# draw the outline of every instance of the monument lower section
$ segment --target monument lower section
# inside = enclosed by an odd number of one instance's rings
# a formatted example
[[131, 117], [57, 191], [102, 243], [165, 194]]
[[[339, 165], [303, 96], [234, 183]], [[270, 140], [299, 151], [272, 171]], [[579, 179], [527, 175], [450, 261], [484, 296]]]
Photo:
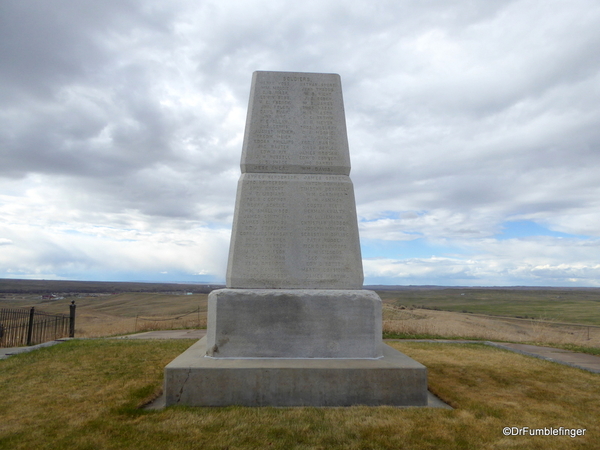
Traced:
[[383, 357], [376, 359], [297, 359], [274, 358], [228, 359], [206, 357], [206, 336], [165, 367], [165, 392], [166, 406], [181, 404], [191, 406], [224, 406], [231, 405], [254, 406], [349, 406], [356, 405], [427, 406], [427, 369], [419, 363], [386, 345], [382, 345]]
[[375, 292], [366, 290], [258, 289], [222, 289], [210, 292], [208, 303], [207, 354], [217, 358], [376, 358], [382, 357], [382, 317], [381, 300]]
[[227, 286], [232, 288], [281, 289], [362, 289], [363, 275], [353, 185], [349, 177], [344, 175], [327, 175], [260, 173], [244, 173], [239, 179], [227, 274]]

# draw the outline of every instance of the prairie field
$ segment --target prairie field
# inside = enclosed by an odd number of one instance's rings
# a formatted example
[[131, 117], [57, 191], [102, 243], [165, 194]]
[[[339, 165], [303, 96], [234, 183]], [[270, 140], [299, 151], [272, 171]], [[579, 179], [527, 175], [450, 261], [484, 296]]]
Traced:
[[[384, 337], [401, 338], [458, 338], [589, 347], [600, 348], [600, 290], [590, 289], [544, 290], [492, 289], [453, 289], [424, 289], [393, 291], [383, 290], [378, 292], [383, 301], [383, 325]], [[34, 307], [42, 311], [54, 313], [68, 313], [71, 300], [75, 300], [77, 306], [76, 337], [99, 337], [121, 335], [144, 331], [165, 329], [206, 328], [207, 294], [178, 295], [156, 292], [130, 292], [114, 294], [98, 293], [43, 302], [39, 294], [1, 294], [0, 307]]]
[[600, 327], [559, 325], [551, 321], [544, 321], [529, 319], [515, 319], [446, 311], [421, 309], [401, 309], [384, 303], [383, 310], [383, 325], [384, 337], [391, 338], [407, 338], [470, 339], [496, 341], [503, 341], [544, 345], [591, 347], [600, 347]]
[[207, 294], [177, 295], [162, 293], [133, 292], [116, 294], [91, 294], [81, 297], [68, 297], [64, 299], [47, 302], [42, 301], [39, 295], [30, 295], [22, 294], [10, 296], [6, 294], [0, 301], [0, 307], [33, 307], [42, 312], [68, 314], [71, 301], [76, 301], [76, 337], [101, 337], [128, 334], [145, 331], [167, 329], [200, 328], [206, 328]]
[[550, 345], [600, 348], [600, 289], [497, 289], [453, 288], [448, 289], [424, 289], [378, 292], [383, 301], [384, 336], [393, 337], [436, 338], [460, 338], [505, 341]]
[[501, 316], [552, 321], [557, 322], [596, 325], [600, 326], [600, 289], [590, 288], [548, 288], [544, 289], [494, 288], [446, 288], [430, 289], [422, 288], [393, 291], [383, 290], [378, 292], [384, 302], [396, 306], [409, 306], [421, 308], [438, 309], [455, 312], [483, 314], [493, 316]]

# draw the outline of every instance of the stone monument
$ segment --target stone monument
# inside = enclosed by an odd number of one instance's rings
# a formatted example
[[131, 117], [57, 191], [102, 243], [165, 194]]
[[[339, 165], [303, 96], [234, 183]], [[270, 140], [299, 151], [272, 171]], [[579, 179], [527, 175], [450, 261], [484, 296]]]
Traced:
[[381, 301], [375, 292], [362, 290], [363, 276], [353, 186], [349, 177], [350, 163], [340, 78], [337, 74], [274, 72], [258, 71], [253, 76], [245, 133], [227, 272], [227, 287], [209, 294], [207, 335], [165, 368], [165, 396], [167, 405], [216, 406], [233, 405], [270, 406], [427, 405], [427, 374], [424, 366], [382, 343]]

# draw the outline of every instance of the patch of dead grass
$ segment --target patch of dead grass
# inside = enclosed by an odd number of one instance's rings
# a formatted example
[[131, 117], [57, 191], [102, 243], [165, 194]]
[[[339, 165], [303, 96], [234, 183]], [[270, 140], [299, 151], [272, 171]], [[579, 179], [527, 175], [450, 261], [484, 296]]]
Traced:
[[[396, 342], [391, 344], [428, 367], [430, 388], [457, 410], [380, 407], [323, 408], [198, 408], [176, 407], [150, 412], [135, 409], [141, 402], [160, 389], [164, 366], [188, 346], [190, 341], [144, 341], [90, 340], [73, 341], [0, 361], [0, 448], [21, 449], [138, 449], [147, 447], [157, 449], [269, 448], [292, 449], [384, 449], [393, 448], [430, 449], [504, 449], [521, 448], [551, 450], [557, 449], [600, 448], [600, 406], [597, 401], [600, 391], [598, 375], [481, 345], [473, 345]], [[587, 428], [584, 437], [503, 436], [502, 428], [506, 426]]]
[[108, 315], [90, 314], [89, 315], [83, 314], [79, 316], [76, 329], [76, 337], [92, 338], [122, 335], [141, 332], [159, 330], [184, 329], [201, 329], [206, 328], [206, 315], [204, 312], [199, 319], [196, 314], [192, 314], [191, 317], [176, 318], [161, 316], [139, 318], [133, 317], [124, 317]]
[[135, 292], [112, 295], [106, 294], [81, 298], [71, 298], [49, 302], [42, 302], [38, 296], [32, 296], [22, 299], [3, 302], [2, 307], [29, 307], [33, 306], [39, 311], [50, 313], [68, 313], [71, 300], [76, 300], [76, 325], [75, 336], [84, 338], [113, 336], [146, 331], [169, 329], [206, 328], [207, 294], [181, 295], [154, 293]]
[[401, 309], [392, 305], [383, 304], [383, 332], [409, 336], [436, 336], [442, 338], [449, 338], [456, 337], [489, 340], [536, 343], [548, 345], [554, 344], [559, 345], [569, 344], [592, 347], [600, 347], [600, 332], [595, 329], [590, 335], [589, 340], [586, 328], [558, 326], [550, 321], [544, 322], [533, 320], [512, 319], [444, 311], [420, 309]]
[[[382, 292], [383, 304], [383, 331], [403, 336], [451, 338], [455, 337], [487, 340], [534, 343], [545, 345], [572, 345], [586, 347], [600, 347], [600, 328], [573, 327], [559, 326], [551, 321], [523, 320], [437, 310], [402, 308], [397, 305], [397, 298], [386, 299], [390, 293]], [[76, 337], [98, 337], [113, 336], [145, 331], [169, 329], [206, 328], [207, 294], [183, 295], [174, 295], [155, 293], [126, 293], [115, 295], [107, 295], [77, 299]], [[6, 306], [34, 306], [41, 311], [52, 312], [67, 312], [70, 298], [45, 304], [37, 300], [32, 303], [22, 300], [9, 302], [5, 299]], [[423, 296], [428, 292], [418, 294]]]

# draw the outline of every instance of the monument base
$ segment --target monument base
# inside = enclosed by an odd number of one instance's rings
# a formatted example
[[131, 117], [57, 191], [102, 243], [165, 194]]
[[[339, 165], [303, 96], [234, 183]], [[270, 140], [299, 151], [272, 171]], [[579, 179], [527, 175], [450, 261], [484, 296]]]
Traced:
[[421, 364], [387, 345], [383, 345], [383, 357], [376, 359], [332, 359], [302, 358], [295, 359], [267, 358], [229, 359], [206, 357], [206, 338], [203, 338], [166, 366], [164, 391], [166, 406], [179, 404], [190, 406], [226, 406], [231, 405], [254, 406], [346, 406], [359, 405], [428, 406], [427, 369]]
[[210, 292], [208, 299], [207, 354], [216, 358], [381, 358], [382, 332], [382, 301], [374, 291], [364, 290], [277, 289], [221, 289]]

